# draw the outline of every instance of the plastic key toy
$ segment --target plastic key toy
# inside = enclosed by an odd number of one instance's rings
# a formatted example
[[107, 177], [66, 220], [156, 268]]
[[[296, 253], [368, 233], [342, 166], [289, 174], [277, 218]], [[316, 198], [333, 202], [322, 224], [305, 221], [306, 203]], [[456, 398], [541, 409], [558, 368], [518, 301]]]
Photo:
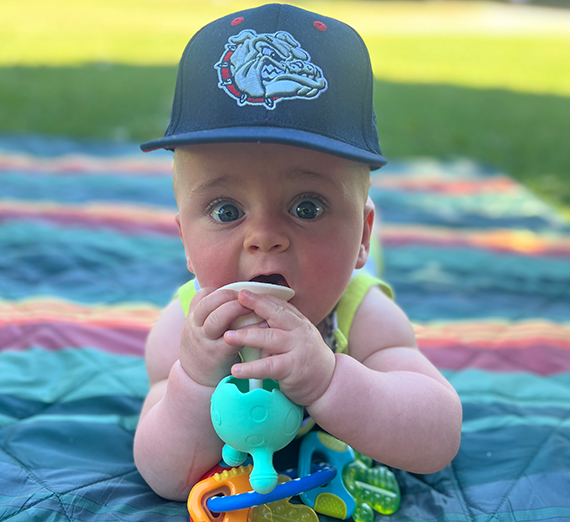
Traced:
[[318, 518], [315, 512], [308, 506], [289, 503], [290, 498], [307, 488], [323, 484], [336, 475], [336, 470], [327, 466], [322, 466], [314, 473], [307, 477], [292, 480], [286, 475], [278, 475], [278, 484], [270, 494], [260, 494], [250, 490], [249, 477], [253, 466], [249, 466], [229, 469], [216, 473], [196, 484], [189, 495], [188, 508], [192, 522], [263, 522], [318, 522]]
[[384, 466], [373, 466], [373, 460], [354, 451], [350, 446], [323, 432], [311, 432], [302, 441], [299, 457], [299, 475], [305, 474], [313, 463], [320, 460], [337, 467], [339, 473], [335, 479], [325, 486], [301, 494], [302, 501], [320, 513], [338, 518], [345, 519], [352, 516], [355, 522], [374, 522], [374, 510], [384, 515], [392, 514], [398, 510], [401, 498], [399, 486], [393, 473]]
[[233, 511], [275, 502], [298, 495], [304, 492], [324, 485], [331, 481], [337, 475], [337, 471], [334, 467], [326, 465], [320, 465], [315, 468], [311, 474], [302, 477], [288, 476], [279, 474], [280, 482], [270, 493], [263, 494], [252, 491], [245, 493], [235, 494], [231, 496], [220, 496], [210, 498], [207, 502], [208, 509], [215, 512], [224, 512]]
[[[222, 454], [224, 461], [230, 466], [237, 466], [243, 463], [249, 452], [253, 459], [253, 470], [250, 477], [250, 483], [254, 490], [261, 493], [269, 493], [277, 485], [277, 473], [272, 465], [273, 453], [286, 446], [295, 436], [302, 421], [302, 407], [291, 402], [280, 390], [277, 382], [269, 379], [262, 381], [249, 381], [228, 376], [219, 383], [211, 398], [211, 416], [214, 428], [218, 435], [225, 443]], [[255, 282], [244, 282], [228, 285], [223, 288], [239, 291], [245, 289], [261, 294], [275, 295], [287, 301], [293, 297], [294, 291], [287, 287]], [[232, 327], [237, 328], [263, 321], [257, 315], [251, 314], [235, 322]], [[242, 353], [247, 362], [259, 354], [259, 350], [246, 350], [247, 346]]]

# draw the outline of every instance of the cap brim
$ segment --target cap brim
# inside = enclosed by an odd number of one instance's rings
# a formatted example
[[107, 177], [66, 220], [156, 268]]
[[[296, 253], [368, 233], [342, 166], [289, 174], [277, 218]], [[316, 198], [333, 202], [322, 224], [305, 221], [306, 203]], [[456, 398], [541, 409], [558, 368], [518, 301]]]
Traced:
[[143, 143], [140, 147], [143, 152], [148, 152], [159, 149], [172, 149], [178, 146], [197, 144], [241, 142], [273, 143], [296, 146], [321, 152], [370, 165], [371, 169], [377, 169], [385, 165], [387, 161], [382, 155], [367, 151], [341, 141], [304, 131], [284, 128], [265, 127], [236, 127], [199, 131], [169, 136]]

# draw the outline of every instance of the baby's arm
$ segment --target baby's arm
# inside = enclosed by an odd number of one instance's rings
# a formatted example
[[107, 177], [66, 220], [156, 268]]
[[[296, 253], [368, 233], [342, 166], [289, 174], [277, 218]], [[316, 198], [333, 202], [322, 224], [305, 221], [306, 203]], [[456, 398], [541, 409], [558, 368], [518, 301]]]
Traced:
[[433, 473], [449, 463], [457, 452], [460, 440], [462, 413], [461, 403], [454, 389], [440, 373], [417, 349], [412, 327], [404, 313], [388, 298], [374, 287], [361, 304], [354, 319], [349, 338], [350, 356], [337, 354], [333, 377], [325, 393], [307, 409], [318, 424], [359, 451], [385, 464], [416, 473]]
[[151, 387], [144, 404], [135, 436], [134, 453], [137, 468], [150, 486], [160, 495], [173, 500], [186, 500], [190, 490], [200, 477], [220, 460], [222, 443], [214, 431], [210, 417], [210, 397], [220, 379], [229, 374], [231, 365], [238, 360], [237, 349], [228, 347], [220, 337], [234, 319], [250, 311], [237, 304], [235, 292], [212, 293], [212, 289], [202, 289], [192, 301], [188, 318], [184, 317], [180, 303], [177, 298], [166, 307], [148, 336], [145, 358]]
[[334, 354], [326, 347], [315, 328], [292, 306], [269, 297], [254, 296], [240, 291], [239, 301], [267, 320], [269, 328], [225, 332], [227, 342], [263, 349], [262, 353], [272, 356], [236, 366], [232, 369], [234, 375], [246, 378], [274, 378], [279, 381], [283, 392], [293, 401], [306, 406], [313, 419], [323, 428], [359, 451], [385, 464], [418, 473], [431, 473], [443, 468], [455, 455], [459, 446], [462, 415], [461, 404], [455, 391], [440, 373], [417, 349], [412, 327], [404, 313], [377, 288], [372, 288], [357, 310], [349, 336], [349, 355]]

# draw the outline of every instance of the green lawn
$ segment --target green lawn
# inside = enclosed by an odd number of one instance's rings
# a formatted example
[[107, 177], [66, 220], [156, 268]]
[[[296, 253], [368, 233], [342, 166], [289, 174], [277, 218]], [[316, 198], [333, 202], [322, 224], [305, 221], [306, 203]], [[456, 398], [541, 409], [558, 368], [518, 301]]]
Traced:
[[[375, 96], [382, 150], [389, 159], [425, 155], [442, 158], [465, 156], [494, 166], [515, 177], [570, 214], [570, 74], [570, 12], [476, 2], [460, 3], [424, 2], [352, 2], [340, 1], [295, 2], [304, 7], [343, 19], [360, 30], [370, 49], [377, 82]], [[189, 36], [210, 19], [258, 2], [158, 0], [93, 0], [48, 2], [44, 0], [3, 0], [3, 15], [0, 21], [0, 133], [39, 133], [121, 140], [146, 140], [161, 136], [167, 124], [178, 59]]]

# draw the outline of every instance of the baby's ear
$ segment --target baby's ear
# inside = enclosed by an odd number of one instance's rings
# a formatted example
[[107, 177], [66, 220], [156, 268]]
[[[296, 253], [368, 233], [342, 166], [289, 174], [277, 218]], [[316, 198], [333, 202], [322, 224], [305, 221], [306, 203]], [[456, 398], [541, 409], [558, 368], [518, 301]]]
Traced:
[[176, 221], [178, 227], [179, 235], [183, 244], [185, 251], [185, 255], [187, 263], [187, 267], [189, 271], [193, 273], [192, 265], [189, 256], [186, 246], [183, 233], [181, 224], [180, 215], [178, 212], [175, 217], [175, 221]]
[[360, 269], [365, 265], [368, 258], [370, 247], [370, 243], [375, 214], [375, 210], [374, 203], [369, 196], [364, 208], [364, 212], [363, 227], [361, 241], [357, 262], [355, 268]]

